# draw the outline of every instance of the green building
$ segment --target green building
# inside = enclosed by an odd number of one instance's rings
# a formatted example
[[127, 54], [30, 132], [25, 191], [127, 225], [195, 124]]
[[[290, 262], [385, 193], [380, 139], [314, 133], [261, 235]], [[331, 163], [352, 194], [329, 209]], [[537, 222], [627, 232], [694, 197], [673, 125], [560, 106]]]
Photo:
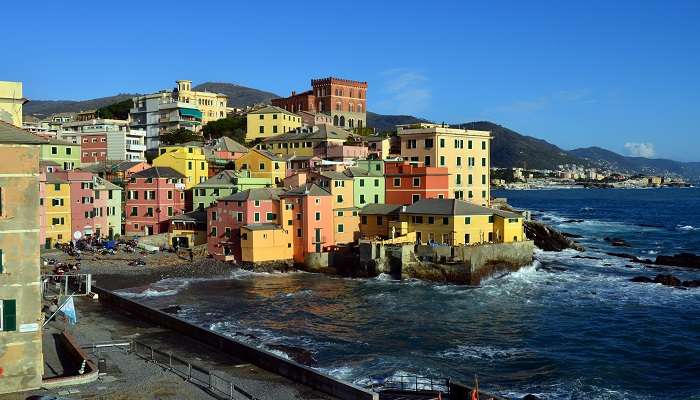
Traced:
[[76, 144], [61, 140], [55, 139], [48, 139], [45, 143], [41, 145], [40, 156], [40, 161], [51, 161], [56, 163], [64, 170], [68, 171], [81, 166], [81, 148], [80, 144]]
[[345, 174], [353, 178], [354, 200], [354, 207], [361, 208], [369, 204], [383, 204], [385, 201], [385, 179], [383, 171], [383, 164], [381, 164], [381, 170], [376, 170], [376, 164], [372, 164], [369, 169], [358, 167], [353, 167], [346, 169]]
[[201, 183], [193, 187], [193, 203], [195, 209], [201, 209], [206, 208], [219, 198], [250, 189], [272, 187], [272, 181], [268, 178], [254, 178], [250, 177], [250, 171], [246, 170], [239, 171], [229, 170], [225, 170]]
[[105, 218], [106, 224], [102, 229], [102, 234], [112, 238], [116, 235], [122, 235], [122, 188], [100, 177], [95, 177], [95, 184], [94, 188], [95, 194], [95, 209], [100, 214], [95, 217]]

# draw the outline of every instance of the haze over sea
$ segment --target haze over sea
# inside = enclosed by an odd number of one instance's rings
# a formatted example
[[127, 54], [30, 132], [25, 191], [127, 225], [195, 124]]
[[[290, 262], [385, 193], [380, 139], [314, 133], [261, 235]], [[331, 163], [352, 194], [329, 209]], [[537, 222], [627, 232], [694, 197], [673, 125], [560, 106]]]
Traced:
[[[270, 274], [238, 272], [225, 279], [199, 280], [164, 280], [147, 287], [131, 288], [121, 292], [157, 308], [180, 304], [179, 317], [280, 353], [288, 346], [310, 350], [317, 361], [316, 367], [344, 380], [365, 384], [369, 375], [384, 377], [402, 373], [451, 377], [469, 381], [477, 372], [483, 389], [514, 398], [530, 392], [553, 399], [633, 399], [648, 398], [685, 399], [700, 396], [700, 289], [682, 290], [665, 286], [629, 282], [631, 277], [669, 272], [683, 279], [700, 279], [700, 271], [677, 268], [653, 269], [604, 252], [624, 252], [653, 259], [656, 254], [673, 254], [684, 251], [700, 253], [700, 189], [609, 190], [495, 191], [494, 197], [506, 197], [513, 206], [532, 210], [534, 217], [581, 237], [587, 252], [537, 252], [533, 265], [502, 277], [488, 279], [479, 289], [414, 281], [393, 281], [384, 276], [372, 279], [346, 279], [306, 273]], [[604, 237], [623, 238], [632, 247], [623, 249], [611, 247]]]

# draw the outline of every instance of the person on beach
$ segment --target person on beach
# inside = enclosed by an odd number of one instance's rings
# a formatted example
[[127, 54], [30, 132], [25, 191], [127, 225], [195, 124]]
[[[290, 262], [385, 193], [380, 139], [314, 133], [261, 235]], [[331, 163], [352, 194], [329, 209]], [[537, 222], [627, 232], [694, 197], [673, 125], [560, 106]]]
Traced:
[[193, 253], [192, 249], [189, 249], [189, 254], [190, 262], [193, 262]]

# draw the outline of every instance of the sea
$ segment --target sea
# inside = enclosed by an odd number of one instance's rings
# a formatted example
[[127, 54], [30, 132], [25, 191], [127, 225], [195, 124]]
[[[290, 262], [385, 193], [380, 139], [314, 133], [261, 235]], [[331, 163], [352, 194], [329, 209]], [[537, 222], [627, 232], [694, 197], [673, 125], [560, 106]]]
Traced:
[[[483, 390], [518, 400], [530, 392], [546, 399], [700, 399], [700, 289], [681, 289], [654, 284], [630, 282], [631, 277], [671, 273], [683, 279], [700, 279], [700, 271], [681, 268], [655, 268], [606, 253], [616, 252], [654, 259], [657, 255], [684, 252], [700, 253], [700, 189], [592, 189], [496, 191], [493, 197], [505, 197], [513, 207], [531, 211], [533, 218], [575, 235], [587, 251], [536, 252], [534, 262], [516, 272], [487, 279], [478, 288], [410, 280], [396, 281], [385, 275], [370, 279], [351, 279], [308, 273], [255, 273], [239, 270], [224, 278], [191, 280], [168, 279], [146, 286], [124, 289], [119, 292], [156, 308], [179, 305], [178, 317], [288, 357], [295, 356], [288, 349], [302, 349], [315, 360], [312, 367], [338, 378], [363, 386], [404, 375], [447, 377], [471, 383], [476, 375]], [[625, 240], [629, 247], [615, 247], [604, 238]]]

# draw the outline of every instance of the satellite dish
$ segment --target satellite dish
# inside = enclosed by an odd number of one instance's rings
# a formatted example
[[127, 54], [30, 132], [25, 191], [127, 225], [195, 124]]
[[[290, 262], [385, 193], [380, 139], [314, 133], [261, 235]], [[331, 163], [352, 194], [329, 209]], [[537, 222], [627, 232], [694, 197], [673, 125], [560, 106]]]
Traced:
[[73, 235], [73, 237], [75, 240], [79, 240], [82, 236], [82, 232], [80, 231], [75, 231]]

